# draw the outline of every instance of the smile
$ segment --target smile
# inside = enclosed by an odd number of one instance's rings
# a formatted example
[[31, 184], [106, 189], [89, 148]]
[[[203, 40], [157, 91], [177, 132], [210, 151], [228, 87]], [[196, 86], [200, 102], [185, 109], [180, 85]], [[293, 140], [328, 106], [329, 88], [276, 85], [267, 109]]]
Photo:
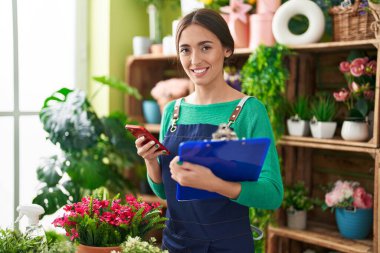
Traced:
[[191, 69], [192, 72], [197, 75], [201, 75], [205, 73], [208, 69], [209, 68], [199, 68], [195, 69]]

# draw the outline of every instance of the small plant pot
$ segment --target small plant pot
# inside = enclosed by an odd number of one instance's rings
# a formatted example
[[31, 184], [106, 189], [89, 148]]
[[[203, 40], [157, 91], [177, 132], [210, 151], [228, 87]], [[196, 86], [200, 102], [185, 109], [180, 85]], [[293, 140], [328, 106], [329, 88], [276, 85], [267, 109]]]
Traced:
[[307, 212], [303, 210], [299, 211], [295, 210], [287, 210], [287, 225], [289, 228], [302, 230], [306, 229]]
[[161, 120], [161, 113], [158, 105], [156, 101], [154, 100], [144, 100], [142, 103], [143, 114], [146, 122], [150, 124], [159, 124]]
[[345, 121], [344, 120], [342, 127], [341, 133], [341, 137], [345, 140], [350, 141], [364, 141], [368, 140], [369, 134], [369, 128], [367, 123], [365, 122]]
[[373, 220], [373, 208], [348, 210], [343, 208], [336, 208], [335, 212], [335, 216], [338, 228], [341, 235], [346, 238], [351, 239], [364, 239], [368, 237], [372, 230]]
[[287, 122], [287, 126], [289, 134], [289, 135], [294, 136], [305, 136], [309, 135], [310, 132], [309, 121], [302, 120], [288, 119]]
[[312, 135], [314, 138], [325, 139], [329, 139], [333, 138], [337, 126], [337, 122], [322, 122], [316, 121], [318, 122], [310, 122], [310, 127]]

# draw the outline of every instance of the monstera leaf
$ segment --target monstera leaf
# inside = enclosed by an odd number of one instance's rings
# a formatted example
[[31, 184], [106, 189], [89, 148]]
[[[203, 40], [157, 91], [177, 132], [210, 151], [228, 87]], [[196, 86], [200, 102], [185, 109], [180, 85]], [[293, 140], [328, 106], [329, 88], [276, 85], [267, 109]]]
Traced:
[[104, 85], [106, 85], [112, 88], [118, 89], [119, 90], [125, 93], [134, 97], [139, 100], [141, 100], [142, 97], [138, 90], [138, 89], [127, 84], [121, 80], [118, 79], [113, 77], [103, 76], [96, 76], [98, 77], [93, 77], [93, 81], [94, 80]]
[[58, 159], [56, 155], [49, 158], [44, 159], [43, 163], [38, 167], [37, 172], [37, 179], [46, 183], [48, 187], [51, 187], [56, 186], [62, 177], [62, 171], [61, 169], [63, 166], [62, 160]]
[[94, 146], [97, 142], [102, 129], [102, 125], [100, 121], [87, 100], [84, 92], [79, 90], [72, 90], [65, 88], [61, 89], [45, 100], [44, 105], [40, 113], [40, 119], [43, 124], [44, 129], [49, 135], [49, 139], [55, 144], [59, 143], [62, 150], [67, 151], [79, 151]]
[[47, 215], [55, 213], [59, 208], [68, 203], [69, 203], [69, 196], [64, 193], [59, 187], [50, 187], [46, 186], [39, 190], [39, 191], [37, 196], [33, 199], [33, 203], [36, 204], [41, 205], [43, 208], [44, 206], [45, 214], [43, 215]]

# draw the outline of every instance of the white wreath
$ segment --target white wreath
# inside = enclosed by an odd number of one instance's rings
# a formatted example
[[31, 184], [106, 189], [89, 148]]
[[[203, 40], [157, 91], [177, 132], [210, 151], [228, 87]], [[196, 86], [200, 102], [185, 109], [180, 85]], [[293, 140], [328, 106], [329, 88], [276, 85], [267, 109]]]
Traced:
[[[323, 13], [319, 6], [315, 3], [309, 0], [291, 0], [281, 5], [274, 15], [272, 23], [272, 28], [273, 34], [277, 42], [283, 44], [292, 45], [305, 44], [309, 43], [318, 42], [323, 34], [324, 33], [325, 21]], [[290, 19], [297, 15], [304, 15], [308, 19], [309, 23], [308, 29], [302, 34], [298, 35], [294, 34], [290, 31], [288, 26]]]

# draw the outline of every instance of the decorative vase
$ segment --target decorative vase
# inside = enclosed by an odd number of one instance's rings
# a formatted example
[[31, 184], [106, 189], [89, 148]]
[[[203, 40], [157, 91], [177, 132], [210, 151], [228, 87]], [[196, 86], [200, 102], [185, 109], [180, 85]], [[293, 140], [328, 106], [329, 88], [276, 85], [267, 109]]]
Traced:
[[331, 139], [334, 135], [337, 126], [337, 122], [322, 122], [316, 121], [318, 122], [310, 122], [310, 127], [312, 135], [314, 138], [327, 139]]
[[269, 13], [265, 14], [254, 14], [250, 15], [249, 20], [250, 18], [249, 24], [250, 22], [249, 30], [250, 28], [249, 35], [249, 48], [251, 49], [255, 49], [258, 45], [263, 44], [267, 46], [271, 46], [275, 44], [275, 40], [274, 36], [272, 32], [272, 24], [273, 14]]
[[227, 14], [223, 14], [222, 12], [222, 16], [228, 24], [230, 31], [235, 43], [235, 48], [248, 48], [249, 44], [249, 18], [247, 13], [247, 23], [245, 23], [238, 19], [234, 22], [230, 22], [229, 15]]
[[297, 210], [287, 210], [287, 225], [289, 228], [296, 229], [304, 230], [306, 228], [307, 212], [304, 210], [299, 211]]
[[108, 247], [100, 247], [90, 246], [79, 244], [79, 245], [76, 252], [79, 253], [110, 253], [114, 250], [118, 252], [118, 251], [121, 252], [121, 250], [122, 250], [120, 246]]
[[158, 105], [156, 101], [154, 100], [144, 100], [142, 103], [143, 114], [145, 119], [146, 123], [153, 124], [159, 124], [161, 120], [161, 113]]
[[349, 239], [365, 239], [370, 233], [372, 228], [373, 222], [373, 208], [348, 210], [344, 208], [336, 208], [335, 212], [335, 216], [339, 231], [342, 236]]
[[341, 136], [344, 140], [353, 141], [365, 141], [368, 139], [369, 135], [369, 128], [367, 122], [346, 121], [344, 121], [342, 127], [341, 132]]
[[294, 136], [305, 136], [309, 135], [310, 129], [309, 125], [309, 121], [302, 120], [288, 119], [287, 120], [287, 126], [289, 134], [289, 135]]

